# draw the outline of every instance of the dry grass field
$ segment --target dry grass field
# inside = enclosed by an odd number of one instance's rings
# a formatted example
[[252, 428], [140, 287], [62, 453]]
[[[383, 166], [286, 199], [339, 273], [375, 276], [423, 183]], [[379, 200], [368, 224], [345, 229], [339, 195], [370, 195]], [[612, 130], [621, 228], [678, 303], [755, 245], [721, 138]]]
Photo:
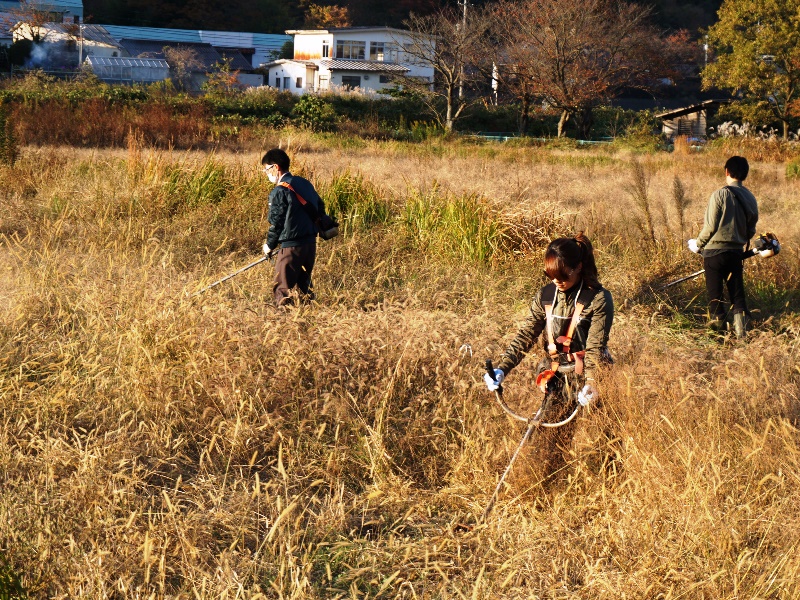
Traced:
[[[451, 599], [518, 598], [800, 598], [800, 332], [798, 182], [786, 179], [781, 162], [753, 161], [749, 185], [761, 202], [759, 231], [774, 230], [785, 248], [777, 258], [749, 260], [745, 274], [755, 323], [746, 346], [703, 331], [703, 278], [660, 291], [658, 285], [702, 267], [682, 242], [698, 233], [708, 195], [723, 182], [722, 153], [633, 155], [605, 150], [558, 150], [498, 144], [337, 142], [298, 133], [263, 141], [288, 146], [299, 171], [312, 177], [344, 225], [341, 237], [320, 244], [315, 280], [318, 303], [281, 313], [271, 307], [271, 267], [262, 264], [194, 299], [189, 294], [257, 258], [266, 228], [268, 183], [258, 171], [259, 150], [239, 154], [151, 151], [132, 140], [127, 152], [25, 147], [17, 166], [0, 169], [0, 598], [407, 598]], [[617, 364], [601, 376], [602, 401], [580, 416], [555, 474], [543, 473], [545, 435], [537, 433], [520, 458], [486, 523], [478, 520], [524, 430], [495, 405], [481, 381], [484, 358], [498, 358], [542, 282], [541, 256], [548, 239], [581, 229], [595, 242], [603, 282], [614, 294], [617, 312], [610, 345]], [[507, 400], [523, 410], [537, 401], [531, 357], [507, 379]]]

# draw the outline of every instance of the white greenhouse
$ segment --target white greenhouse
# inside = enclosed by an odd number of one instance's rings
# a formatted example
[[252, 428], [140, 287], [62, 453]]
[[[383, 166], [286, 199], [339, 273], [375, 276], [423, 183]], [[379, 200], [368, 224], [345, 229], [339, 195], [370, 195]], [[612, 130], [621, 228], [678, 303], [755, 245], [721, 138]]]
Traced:
[[100, 79], [108, 83], [151, 83], [169, 78], [169, 66], [166, 60], [162, 59], [115, 57], [106, 57], [88, 56], [84, 62]]

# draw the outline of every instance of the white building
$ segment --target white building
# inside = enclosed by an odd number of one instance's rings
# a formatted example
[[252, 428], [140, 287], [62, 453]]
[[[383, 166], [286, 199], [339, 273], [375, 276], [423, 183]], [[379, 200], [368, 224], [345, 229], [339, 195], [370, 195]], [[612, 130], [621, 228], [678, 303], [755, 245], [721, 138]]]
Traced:
[[267, 85], [298, 94], [336, 89], [356, 89], [376, 91], [396, 85], [393, 79], [397, 76], [415, 77], [433, 83], [434, 71], [432, 65], [410, 56], [403, 50], [412, 43], [412, 34], [407, 31], [386, 27], [354, 27], [319, 30], [290, 30], [285, 33], [294, 36], [294, 58], [271, 61], [263, 66], [269, 71]]

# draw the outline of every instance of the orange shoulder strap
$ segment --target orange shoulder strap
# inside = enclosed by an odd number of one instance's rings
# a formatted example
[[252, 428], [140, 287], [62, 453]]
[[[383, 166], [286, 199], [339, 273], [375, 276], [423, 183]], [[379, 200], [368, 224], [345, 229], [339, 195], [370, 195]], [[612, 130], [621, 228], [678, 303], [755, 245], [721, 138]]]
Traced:
[[285, 182], [279, 182], [278, 185], [287, 189], [294, 193], [298, 200], [303, 206], [307, 205], [307, 201], [298, 193], [292, 187], [289, 183]]

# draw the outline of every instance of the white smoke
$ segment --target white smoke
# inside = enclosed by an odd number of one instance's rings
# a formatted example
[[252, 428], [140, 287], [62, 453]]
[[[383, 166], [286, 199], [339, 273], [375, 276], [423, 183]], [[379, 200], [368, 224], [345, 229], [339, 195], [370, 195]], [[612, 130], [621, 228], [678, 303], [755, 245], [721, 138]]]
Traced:
[[74, 70], [77, 68], [78, 56], [77, 50], [69, 49], [62, 43], [39, 42], [33, 44], [30, 55], [25, 63], [25, 67], [29, 69], [42, 69], [47, 71], [56, 70]]

